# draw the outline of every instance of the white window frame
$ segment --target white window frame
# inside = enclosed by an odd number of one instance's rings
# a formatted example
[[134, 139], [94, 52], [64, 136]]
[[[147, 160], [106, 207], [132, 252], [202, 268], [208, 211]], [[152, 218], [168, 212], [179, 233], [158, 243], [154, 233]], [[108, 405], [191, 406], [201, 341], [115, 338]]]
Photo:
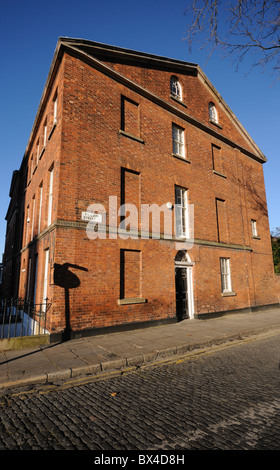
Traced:
[[57, 91], [56, 91], [54, 96], [53, 103], [53, 124], [54, 126], [57, 122], [57, 101], [58, 97], [57, 95]]
[[179, 186], [175, 186], [175, 205], [176, 211], [175, 209], [176, 225], [176, 237], [181, 238], [189, 238], [189, 224], [188, 201], [188, 190]]
[[40, 147], [39, 140], [38, 138], [37, 145], [36, 160], [36, 164], [38, 165], [40, 151]]
[[31, 237], [31, 241], [33, 240], [34, 234], [35, 217], [35, 205], [36, 203], [35, 196], [34, 194], [32, 201], [33, 202], [32, 207], [32, 220]]
[[29, 231], [30, 215], [30, 209], [28, 204], [27, 209], [26, 225], [26, 246], [28, 243], [28, 235]]
[[216, 123], [218, 123], [218, 115], [216, 107], [214, 103], [212, 102], [210, 102], [209, 105], [209, 116], [210, 120]]
[[49, 263], [49, 249], [46, 249], [45, 252], [45, 257], [44, 274], [43, 293], [42, 304], [43, 302], [42, 310], [45, 311], [46, 307], [46, 302], [48, 290], [48, 281]]
[[251, 219], [252, 235], [253, 237], [257, 237], [258, 235], [257, 225], [257, 221], [255, 219]]
[[39, 197], [39, 206], [38, 223], [38, 234], [40, 234], [41, 228], [41, 221], [42, 209], [42, 205], [43, 189], [43, 185], [41, 182], [41, 185], [39, 187], [40, 196]]
[[29, 302], [30, 298], [30, 294], [31, 280], [32, 261], [32, 260], [33, 259], [29, 258], [28, 263], [28, 270], [27, 287], [27, 299]]
[[48, 209], [48, 227], [51, 223], [52, 217], [52, 209], [53, 191], [53, 166], [49, 171], [49, 192]]
[[47, 139], [47, 121], [45, 121], [44, 128], [43, 144], [43, 147], [46, 147]]
[[31, 180], [33, 173], [33, 167], [34, 163], [33, 159], [33, 155], [32, 154], [30, 161], [30, 176], [29, 180]]
[[230, 258], [220, 258], [221, 279], [222, 291], [222, 293], [227, 293], [232, 292], [231, 276], [230, 263]]
[[34, 306], [36, 303], [36, 299], [37, 283], [38, 266], [38, 254], [36, 254], [35, 259], [35, 269], [34, 280], [34, 284], [33, 301]]
[[182, 101], [182, 88], [180, 83], [177, 77], [173, 76], [171, 78], [170, 87], [170, 91], [172, 96], [177, 99], [181, 101]]
[[172, 150], [174, 155], [177, 155], [183, 158], [185, 158], [185, 144], [184, 129], [179, 126], [175, 124], [172, 124]]

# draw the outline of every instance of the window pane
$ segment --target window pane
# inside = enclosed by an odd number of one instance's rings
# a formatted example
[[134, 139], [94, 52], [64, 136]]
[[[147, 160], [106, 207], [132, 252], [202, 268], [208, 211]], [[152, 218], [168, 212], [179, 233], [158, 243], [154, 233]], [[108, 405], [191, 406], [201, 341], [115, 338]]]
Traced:
[[52, 207], [53, 189], [53, 168], [49, 173], [49, 197], [48, 214], [48, 227], [51, 223], [52, 215]]
[[218, 122], [217, 111], [215, 105], [212, 103], [210, 103], [209, 106], [209, 115], [210, 119], [211, 119], [216, 122]]
[[252, 234], [253, 236], [257, 236], [257, 227], [256, 220], [252, 220], [251, 222], [252, 226]]
[[176, 77], [172, 77], [171, 80], [171, 94], [175, 97], [180, 100], [182, 99], [181, 86], [177, 78]]
[[189, 235], [188, 227], [187, 198], [187, 190], [181, 188], [175, 187], [175, 198], [176, 210], [175, 214], [176, 218], [176, 236], [179, 237], [188, 237]]
[[172, 128], [173, 149], [173, 153], [182, 156], [184, 156], [184, 133], [183, 129], [182, 129], [177, 126], [173, 125]]
[[222, 292], [231, 292], [231, 284], [230, 265], [230, 260], [227, 258], [222, 258], [220, 259], [221, 269], [221, 276], [222, 288]]

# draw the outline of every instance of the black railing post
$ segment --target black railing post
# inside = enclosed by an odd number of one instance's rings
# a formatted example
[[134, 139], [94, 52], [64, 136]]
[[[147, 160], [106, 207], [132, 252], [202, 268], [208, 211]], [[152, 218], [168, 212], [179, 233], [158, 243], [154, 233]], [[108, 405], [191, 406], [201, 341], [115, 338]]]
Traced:
[[50, 299], [46, 298], [46, 306], [44, 314], [44, 330], [46, 330], [46, 325], [47, 313], [50, 307], [50, 303], [49, 305], [48, 300]]
[[[51, 308], [51, 303], [48, 303], [48, 299], [46, 297], [45, 302], [38, 304], [34, 304], [32, 300], [28, 299], [14, 298], [8, 299], [6, 298], [2, 300], [0, 298], [0, 340], [6, 338], [27, 336], [31, 335], [42, 334], [46, 331], [47, 317], [47, 311]], [[29, 323], [33, 321], [32, 325]]]
[[[41, 307], [38, 311], [37, 313], [36, 311], [36, 307], [35, 309], [36, 315], [37, 315], [39, 319], [38, 324], [39, 325], [38, 334], [40, 334], [41, 324]], [[40, 307], [40, 304], [39, 305]]]
[[11, 316], [12, 309], [13, 299], [10, 300], [9, 311], [9, 315], [8, 330], [8, 338], [10, 338], [10, 332], [11, 322], [11, 318], [12, 314]]
[[17, 330], [17, 326], [18, 312], [18, 299], [16, 299], [16, 310], [15, 325], [15, 336], [17, 336], [16, 334]]
[[3, 305], [3, 317], [2, 324], [1, 339], [3, 339], [4, 335], [5, 323], [6, 307], [7, 299], [5, 298]]
[[27, 323], [27, 327], [26, 336], [28, 336], [29, 329], [30, 313], [30, 301], [27, 300], [27, 318], [28, 316]]
[[21, 332], [20, 336], [22, 337], [23, 335], [23, 331], [24, 315], [24, 301], [25, 303], [24, 299], [20, 299], [22, 300], [21, 303], [21, 310], [22, 314], [21, 325]]

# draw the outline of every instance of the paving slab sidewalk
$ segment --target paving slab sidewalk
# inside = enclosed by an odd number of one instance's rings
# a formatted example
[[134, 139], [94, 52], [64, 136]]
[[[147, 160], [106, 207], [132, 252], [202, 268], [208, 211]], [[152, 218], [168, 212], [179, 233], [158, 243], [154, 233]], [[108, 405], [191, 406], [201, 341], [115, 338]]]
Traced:
[[128, 367], [140, 367], [144, 364], [150, 363], [161, 358], [168, 358], [176, 355], [185, 354], [197, 348], [203, 348], [267, 331], [280, 329], [280, 307], [256, 312], [232, 314], [202, 320], [187, 320], [177, 323], [134, 330], [75, 339], [61, 343], [57, 343], [29, 349], [13, 350], [0, 352], [0, 390], [8, 389], [25, 385], [48, 384], [61, 380], [92, 374], [98, 374], [111, 370], [119, 370]]

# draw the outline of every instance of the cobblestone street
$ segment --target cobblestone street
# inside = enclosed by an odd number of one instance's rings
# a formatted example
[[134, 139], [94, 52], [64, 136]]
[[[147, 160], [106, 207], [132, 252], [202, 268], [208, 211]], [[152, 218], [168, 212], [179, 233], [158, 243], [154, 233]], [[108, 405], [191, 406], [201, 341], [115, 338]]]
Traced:
[[132, 372], [96, 380], [89, 378], [82, 384], [62, 384], [49, 390], [45, 388], [28, 390], [1, 396], [0, 450], [36, 450], [158, 450], [275, 450], [280, 448], [280, 372], [279, 368], [280, 352], [280, 335], [272, 332], [257, 337], [203, 350], [200, 354], [189, 355], [182, 359], [142, 368]]

